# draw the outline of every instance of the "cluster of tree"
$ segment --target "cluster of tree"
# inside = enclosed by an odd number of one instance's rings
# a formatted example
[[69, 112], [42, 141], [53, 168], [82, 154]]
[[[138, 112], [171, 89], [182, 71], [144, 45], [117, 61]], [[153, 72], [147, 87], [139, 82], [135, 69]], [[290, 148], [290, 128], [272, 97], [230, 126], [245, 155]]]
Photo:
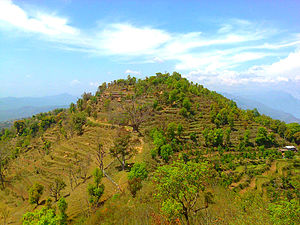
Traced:
[[53, 207], [50, 200], [48, 200], [46, 206], [44, 206], [41, 210], [37, 210], [33, 212], [28, 212], [23, 215], [22, 224], [25, 225], [45, 224], [50, 225], [65, 225], [67, 224], [67, 220], [68, 218], [66, 212], [68, 205], [65, 199], [61, 197], [57, 203], [59, 213], [57, 215], [56, 210], [54, 206]]
[[271, 146], [276, 145], [276, 142], [274, 133], [272, 133], [268, 134], [268, 132], [265, 127], [260, 127], [258, 130], [257, 137], [256, 135], [255, 141], [258, 146], [273, 147]]
[[[223, 139], [224, 133], [223, 129], [219, 128], [209, 129], [211, 128], [205, 128], [202, 133], [205, 140], [206, 147], [207, 146], [212, 146], [216, 147], [224, 145], [223, 144]], [[230, 137], [229, 135], [229, 139], [230, 141]]]
[[151, 131], [150, 135], [153, 140], [153, 143], [155, 147], [151, 152], [153, 158], [157, 156], [157, 155], [161, 156], [164, 161], [168, 163], [170, 156], [172, 156], [174, 152], [178, 152], [178, 151], [182, 150], [181, 135], [183, 131], [183, 126], [180, 124], [176, 125], [173, 121], [172, 123], [169, 123], [166, 130], [156, 128]]

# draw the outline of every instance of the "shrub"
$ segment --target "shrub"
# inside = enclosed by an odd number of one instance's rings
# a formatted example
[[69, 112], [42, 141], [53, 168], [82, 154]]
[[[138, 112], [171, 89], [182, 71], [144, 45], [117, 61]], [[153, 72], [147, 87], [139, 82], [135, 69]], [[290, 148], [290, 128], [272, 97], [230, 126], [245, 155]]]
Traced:
[[128, 179], [130, 180], [134, 178], [140, 178], [142, 180], [146, 179], [148, 175], [148, 172], [146, 168], [146, 164], [144, 163], [135, 163], [128, 174]]

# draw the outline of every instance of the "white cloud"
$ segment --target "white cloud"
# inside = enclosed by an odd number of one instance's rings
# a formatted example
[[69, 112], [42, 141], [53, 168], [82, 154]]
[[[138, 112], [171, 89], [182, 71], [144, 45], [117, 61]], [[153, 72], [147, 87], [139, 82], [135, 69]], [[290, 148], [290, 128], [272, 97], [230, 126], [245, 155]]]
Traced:
[[71, 81], [70, 84], [71, 86], [75, 86], [80, 84], [81, 82], [79, 80], [75, 79]]
[[292, 82], [300, 82], [300, 65], [299, 61], [300, 57], [300, 50], [296, 50], [295, 52], [290, 53], [287, 57], [280, 60], [269, 65], [254, 66], [244, 71], [238, 72], [230, 70], [214, 71], [195, 70], [188, 73], [186, 75], [189, 79], [197, 81], [201, 81], [210, 84], [217, 83], [221, 83], [228, 86], [244, 84], [255, 83], [266, 83], [273, 84], [271, 83]]
[[152, 54], [155, 50], [157, 48], [168, 41], [171, 38], [169, 34], [161, 30], [155, 29], [148, 27], [137, 28], [129, 24], [112, 24], [97, 34], [97, 41], [100, 47], [105, 51], [110, 54], [116, 54], [120, 55], [124, 54], [128, 55], [145, 54]]
[[55, 16], [44, 14], [38, 12], [34, 15], [30, 15], [25, 11], [15, 4], [10, 0], [0, 0], [0, 21], [3, 21], [11, 25], [24, 31], [31, 32], [39, 33], [41, 34], [59, 37], [59, 36], [63, 37], [65, 35], [77, 35], [79, 31], [77, 29], [72, 27], [67, 24], [68, 23], [67, 19]]
[[142, 73], [138, 71], [128, 70], [130, 69], [126, 70], [124, 73], [126, 74], [135, 75], [139, 75]]

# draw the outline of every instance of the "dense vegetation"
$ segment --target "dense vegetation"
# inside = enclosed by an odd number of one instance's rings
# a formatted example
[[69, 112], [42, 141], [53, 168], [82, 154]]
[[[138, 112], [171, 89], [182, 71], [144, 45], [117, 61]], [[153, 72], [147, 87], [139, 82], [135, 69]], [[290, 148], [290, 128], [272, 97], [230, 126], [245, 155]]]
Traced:
[[283, 155], [277, 148], [287, 145], [300, 145], [300, 125], [295, 123], [289, 125], [261, 114], [256, 110], [242, 110], [232, 101], [215, 92], [193, 83], [175, 72], [171, 75], [159, 73], [143, 80], [132, 77], [102, 84], [95, 94], [86, 93], [67, 109], [59, 109], [46, 113], [41, 113], [30, 118], [15, 121], [12, 128], [2, 130], [0, 134], [0, 218], [3, 223], [26, 224], [299, 224], [300, 211], [299, 204], [299, 154], [289, 151]]

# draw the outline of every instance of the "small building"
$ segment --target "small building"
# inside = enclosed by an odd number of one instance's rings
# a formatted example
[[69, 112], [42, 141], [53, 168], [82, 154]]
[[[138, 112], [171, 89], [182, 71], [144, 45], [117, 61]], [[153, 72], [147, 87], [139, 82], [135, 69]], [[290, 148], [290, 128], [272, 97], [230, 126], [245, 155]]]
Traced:
[[297, 151], [297, 148], [294, 146], [286, 146], [278, 150], [281, 152], [292, 151], [295, 151], [293, 152]]

